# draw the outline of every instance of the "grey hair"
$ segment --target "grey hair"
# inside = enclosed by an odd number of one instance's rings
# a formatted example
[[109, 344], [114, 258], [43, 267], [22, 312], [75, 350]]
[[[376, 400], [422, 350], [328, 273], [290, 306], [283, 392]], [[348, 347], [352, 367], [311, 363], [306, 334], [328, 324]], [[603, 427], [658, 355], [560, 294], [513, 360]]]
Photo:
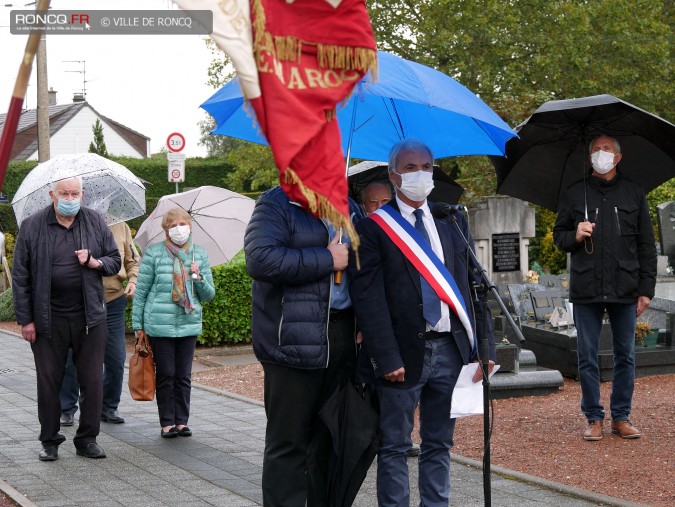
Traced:
[[389, 171], [396, 171], [398, 159], [401, 152], [408, 151], [413, 151], [417, 152], [426, 151], [432, 159], [432, 165], [434, 158], [433, 153], [430, 147], [422, 142], [412, 138], [408, 138], [400, 141], [393, 146], [390, 151], [388, 161]]
[[68, 177], [64, 177], [56, 180], [51, 183], [51, 190], [55, 192], [57, 185], [67, 180], [75, 180], [78, 182], [80, 190], [81, 192], [83, 189], [83, 180], [81, 176], [70, 176]]
[[609, 135], [604, 134], [600, 134], [592, 139], [590, 143], [588, 148], [589, 150], [589, 154], [592, 154], [592, 146], [594, 142], [598, 139], [602, 137], [606, 137], [612, 140], [615, 147], [616, 154], [617, 153], [621, 153], [621, 149], [619, 141], [615, 138]]

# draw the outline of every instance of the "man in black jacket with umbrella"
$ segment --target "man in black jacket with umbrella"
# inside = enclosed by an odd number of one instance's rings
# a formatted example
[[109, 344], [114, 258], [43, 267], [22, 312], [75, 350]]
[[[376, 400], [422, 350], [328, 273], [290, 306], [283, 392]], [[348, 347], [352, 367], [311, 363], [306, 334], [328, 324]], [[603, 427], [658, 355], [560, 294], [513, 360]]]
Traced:
[[58, 457], [58, 447], [66, 438], [59, 431], [61, 414], [59, 392], [63, 381], [68, 351], [71, 347], [82, 394], [80, 423], [73, 441], [78, 455], [90, 458], [105, 458], [106, 454], [95, 441], [99, 433], [102, 402], [102, 368], [107, 337], [106, 310], [102, 277], [115, 275], [121, 267], [120, 255], [111, 232], [100, 213], [82, 206], [82, 178], [70, 177], [54, 183], [50, 195], [53, 204], [23, 220], [14, 250], [13, 293], [16, 316], [24, 339], [30, 343], [34, 355], [37, 375], [38, 415], [41, 426], [40, 438], [43, 448], [39, 455], [40, 461], [55, 461]]
[[624, 438], [640, 438], [640, 431], [629, 422], [635, 375], [635, 333], [636, 320], [649, 305], [655, 291], [656, 257], [654, 235], [644, 191], [634, 183], [624, 178], [616, 168], [622, 157], [619, 142], [614, 138], [602, 134], [590, 142], [590, 155], [593, 171], [589, 178], [570, 187], [561, 200], [553, 232], [556, 245], [563, 250], [571, 253], [570, 299], [574, 306], [574, 318], [577, 331], [577, 345], [579, 376], [582, 390], [581, 408], [589, 423], [582, 438], [592, 441], [601, 439], [605, 411], [600, 399], [598, 352], [603, 313], [607, 312], [612, 330], [614, 358], [612, 395], [610, 399], [612, 424], [612, 431]]

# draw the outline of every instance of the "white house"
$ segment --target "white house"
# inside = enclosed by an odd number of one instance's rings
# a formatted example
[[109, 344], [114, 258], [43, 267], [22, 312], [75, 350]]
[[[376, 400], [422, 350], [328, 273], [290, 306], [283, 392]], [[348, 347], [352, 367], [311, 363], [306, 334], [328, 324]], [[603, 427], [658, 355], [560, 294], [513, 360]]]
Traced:
[[[150, 157], [150, 138], [100, 114], [84, 100], [81, 95], [75, 94], [72, 104], [49, 105], [50, 129], [50, 156], [65, 154], [88, 152], [90, 143], [94, 140], [93, 127], [97, 119], [101, 122], [107, 151], [112, 155], [145, 158]], [[38, 160], [37, 123], [37, 109], [22, 111], [18, 124], [17, 131], [9, 160]], [[6, 114], [0, 114], [0, 137], [4, 126]]]

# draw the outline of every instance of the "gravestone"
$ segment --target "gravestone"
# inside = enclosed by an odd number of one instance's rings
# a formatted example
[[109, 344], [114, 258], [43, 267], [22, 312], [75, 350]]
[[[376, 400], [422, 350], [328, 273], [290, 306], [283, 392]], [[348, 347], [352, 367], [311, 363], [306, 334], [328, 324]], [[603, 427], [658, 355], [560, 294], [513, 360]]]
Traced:
[[560, 291], [563, 298], [567, 299], [569, 296], [569, 274], [551, 275], [543, 274], [539, 276], [539, 284], [543, 286], [547, 289], [556, 290]]
[[668, 256], [671, 265], [675, 264], [675, 201], [671, 201], [656, 205], [657, 212], [661, 251], [661, 254]]
[[546, 290], [541, 284], [529, 283], [527, 284], [511, 284], [499, 285], [497, 288], [501, 298], [509, 312], [519, 317], [521, 322], [535, 319], [535, 314], [530, 294], [529, 293]]
[[525, 202], [519, 199], [505, 196], [492, 196], [478, 202], [469, 209], [469, 224], [474, 240], [476, 256], [479, 261], [495, 284], [520, 283], [525, 277], [525, 273], [529, 270], [528, 249], [530, 238], [535, 237], [535, 211]]
[[530, 293], [532, 305], [536, 320], [547, 322], [550, 320], [552, 312], [557, 307], [563, 309], [564, 305], [561, 291], [557, 290], [544, 290], [542, 291], [534, 291]]

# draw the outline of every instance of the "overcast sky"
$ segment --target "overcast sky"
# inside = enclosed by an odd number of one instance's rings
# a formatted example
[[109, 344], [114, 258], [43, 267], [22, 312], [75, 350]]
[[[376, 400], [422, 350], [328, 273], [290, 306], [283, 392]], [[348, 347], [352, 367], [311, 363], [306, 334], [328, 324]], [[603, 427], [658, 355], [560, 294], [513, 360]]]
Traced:
[[[65, 60], [86, 61], [86, 100], [99, 113], [151, 138], [151, 151], [156, 154], [165, 143], [167, 136], [173, 132], [181, 132], [187, 140], [184, 152], [188, 156], [205, 156], [206, 150], [197, 145], [199, 137], [197, 123], [207, 115], [198, 106], [215, 91], [206, 85], [208, 66], [213, 57], [204, 42], [205, 36], [197, 35], [52, 35], [47, 37], [48, 86], [57, 91], [57, 104], [71, 104], [73, 94], [82, 90], [84, 77], [80, 72], [83, 68], [82, 63], [69, 63]], [[6, 114], [28, 35], [11, 35], [9, 27], [9, 11], [19, 9], [34, 9], [34, 5], [23, 7], [32, 0], [6, 0], [0, 7], [0, 112]], [[52, 9], [63, 10], [93, 9], [138, 10], [176, 9], [172, 3], [166, 0], [51, 0]], [[36, 108], [36, 64], [35, 62], [23, 107]], [[13, 7], [2, 6], [11, 2]]]

